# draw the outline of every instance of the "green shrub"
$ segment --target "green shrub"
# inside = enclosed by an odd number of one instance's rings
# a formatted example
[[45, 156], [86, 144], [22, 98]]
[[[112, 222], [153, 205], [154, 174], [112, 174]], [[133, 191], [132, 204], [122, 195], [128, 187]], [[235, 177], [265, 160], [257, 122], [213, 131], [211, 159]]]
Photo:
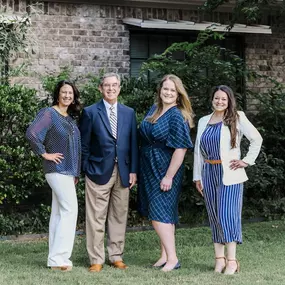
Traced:
[[6, 235], [17, 234], [15, 235], [26, 233], [44, 233], [48, 232], [49, 219], [51, 208], [50, 210], [50, 206], [42, 205], [44, 204], [40, 204], [36, 206], [38, 207], [32, 209], [28, 212], [21, 212], [15, 211], [8, 214], [0, 214], [0, 235]]
[[259, 100], [258, 111], [256, 115], [252, 118], [255, 124], [259, 126], [259, 129], [263, 138], [263, 148], [255, 166], [248, 169], [250, 179], [247, 183], [246, 194], [248, 204], [250, 208], [255, 209], [258, 214], [267, 218], [273, 219], [278, 218], [285, 218], [285, 210], [284, 206], [285, 192], [285, 133], [285, 128], [284, 124], [285, 118], [285, 86], [270, 78], [265, 79], [268, 85], [273, 87], [264, 93], [253, 93], [252, 95]]
[[274, 85], [267, 92], [261, 93], [253, 93], [252, 95], [259, 100], [258, 111], [254, 119], [260, 127], [261, 125], [260, 131], [264, 139], [264, 144], [266, 147], [266, 152], [273, 155], [275, 157], [280, 159], [285, 160], [285, 124], [284, 126], [285, 118], [285, 86], [273, 79], [269, 78], [270, 79], [265, 79], [268, 85]]
[[120, 92], [119, 100], [124, 104], [128, 106], [133, 108], [136, 112], [137, 118], [137, 122], [140, 123], [143, 119], [150, 107], [154, 104], [156, 92], [156, 86], [149, 83], [146, 77], [143, 76], [138, 78], [123, 78], [122, 83], [121, 94]]
[[0, 204], [4, 204], [4, 209], [8, 211], [16, 205], [27, 199], [37, 188], [43, 186], [43, 177], [39, 159], [32, 153], [24, 135], [29, 122], [33, 119], [38, 109], [38, 101], [35, 90], [29, 89], [22, 86], [2, 86], [0, 88], [0, 171]]

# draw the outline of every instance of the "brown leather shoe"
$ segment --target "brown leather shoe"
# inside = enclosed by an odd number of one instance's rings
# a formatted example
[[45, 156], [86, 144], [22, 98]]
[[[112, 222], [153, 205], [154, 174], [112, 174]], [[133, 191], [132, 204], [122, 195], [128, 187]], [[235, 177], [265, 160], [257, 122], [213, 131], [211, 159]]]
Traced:
[[72, 270], [72, 266], [55, 266], [50, 268], [53, 270], [59, 270], [63, 272], [73, 271]]
[[114, 261], [116, 262], [111, 263], [112, 266], [119, 269], [126, 269], [129, 267], [122, 261]]
[[103, 266], [102, 264], [92, 264], [89, 268], [89, 272], [100, 272], [102, 270]]

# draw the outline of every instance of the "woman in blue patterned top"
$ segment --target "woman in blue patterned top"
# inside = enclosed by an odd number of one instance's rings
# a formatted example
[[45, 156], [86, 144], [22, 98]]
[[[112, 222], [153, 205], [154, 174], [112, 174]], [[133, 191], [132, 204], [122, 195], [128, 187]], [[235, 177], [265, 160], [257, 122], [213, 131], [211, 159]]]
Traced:
[[42, 108], [27, 130], [26, 136], [33, 150], [37, 155], [41, 155], [43, 159], [43, 166], [46, 179], [52, 190], [52, 209], [49, 227], [49, 252], [47, 265], [53, 269], [58, 269], [62, 271], [70, 271], [72, 268], [71, 256], [74, 242], [78, 209], [75, 185], [77, 184], [80, 173], [81, 151], [80, 133], [76, 123], [81, 107], [79, 100], [79, 93], [76, 87], [70, 82], [63, 80], [58, 83], [54, 91], [52, 107]]
[[157, 99], [157, 104], [153, 105], [147, 114], [140, 127], [141, 147], [141, 158], [139, 188], [139, 212], [150, 219], [154, 228], [160, 239], [161, 249], [161, 256], [153, 266], [159, 268], [166, 272], [171, 270], [181, 268], [176, 254], [175, 243], [175, 224], [178, 223], [178, 201], [181, 188], [184, 167], [183, 162], [185, 154], [188, 148], [192, 148], [192, 144], [190, 136], [190, 127], [193, 127], [193, 113], [190, 101], [181, 80], [177, 76], [169, 74], [163, 77], [158, 88]]
[[[219, 273], [223, 272], [229, 275], [239, 271], [239, 264], [236, 258], [236, 245], [242, 243], [241, 219], [243, 184], [247, 179], [244, 168], [249, 165], [253, 165], [259, 153], [262, 143], [262, 139], [256, 128], [252, 125], [243, 112], [236, 110], [236, 103], [233, 91], [228, 86], [222, 85], [214, 88], [211, 99], [214, 112], [212, 114], [202, 117], [199, 121], [194, 154], [194, 173], [193, 178], [196, 183], [196, 188], [205, 199], [206, 208], [208, 213], [215, 253], [216, 262], [215, 267], [215, 272]], [[250, 142], [249, 149], [245, 157], [241, 158], [240, 142], [244, 134]], [[225, 256], [225, 246], [227, 249], [227, 259]]]

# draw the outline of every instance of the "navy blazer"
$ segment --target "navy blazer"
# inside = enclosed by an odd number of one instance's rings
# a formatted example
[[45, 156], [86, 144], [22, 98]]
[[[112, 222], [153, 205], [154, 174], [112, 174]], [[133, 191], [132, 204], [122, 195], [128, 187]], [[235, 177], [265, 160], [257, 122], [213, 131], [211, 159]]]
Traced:
[[137, 124], [134, 109], [118, 103], [117, 108], [117, 121], [118, 125], [117, 134], [117, 140], [113, 137], [107, 112], [103, 100], [102, 100], [97, 103], [83, 109], [79, 127], [81, 132], [82, 150], [82, 170], [87, 176], [91, 180], [97, 184], [102, 185], [106, 184], [110, 179], [112, 174], [116, 158], [117, 156], [118, 164], [118, 168], [123, 187], [129, 187], [129, 173], [137, 173], [138, 165]]

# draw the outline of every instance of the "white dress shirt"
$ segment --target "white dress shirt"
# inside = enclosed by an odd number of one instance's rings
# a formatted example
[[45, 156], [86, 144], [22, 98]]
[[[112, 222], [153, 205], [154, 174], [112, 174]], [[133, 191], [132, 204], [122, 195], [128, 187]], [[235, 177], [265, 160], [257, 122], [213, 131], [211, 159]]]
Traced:
[[114, 108], [114, 112], [116, 115], [117, 118], [117, 102], [112, 105], [103, 99], [104, 104], [107, 112], [108, 118], [110, 118], [110, 112], [111, 114], [110, 107], [113, 106]]

